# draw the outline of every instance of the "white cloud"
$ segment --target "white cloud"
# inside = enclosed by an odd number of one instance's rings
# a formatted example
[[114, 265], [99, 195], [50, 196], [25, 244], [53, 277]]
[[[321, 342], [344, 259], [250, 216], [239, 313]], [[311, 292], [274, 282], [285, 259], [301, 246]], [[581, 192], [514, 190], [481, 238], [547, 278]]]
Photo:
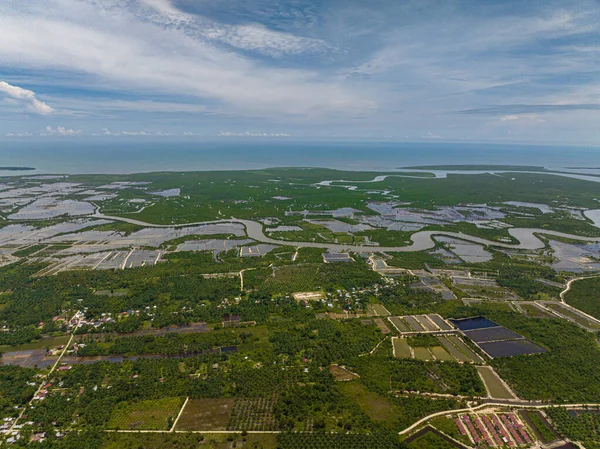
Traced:
[[40, 136], [75, 136], [81, 134], [81, 130], [76, 130], [59, 126], [52, 128], [51, 126], [47, 126], [44, 130], [40, 132]]
[[[334, 111], [342, 115], [354, 115], [359, 111], [373, 107], [373, 101], [365, 99], [361, 93], [349, 89], [337, 80], [308, 70], [266, 67], [260, 63], [214, 47], [187, 36], [183, 31], [163, 28], [155, 24], [142, 21], [126, 11], [109, 17], [100, 15], [95, 7], [72, 0], [49, 0], [41, 6], [34, 2], [27, 14], [27, 27], [23, 27], [23, 19], [18, 11], [11, 11], [19, 5], [10, 3], [2, 19], [2, 42], [0, 49], [0, 60], [7, 64], [18, 64], [22, 70], [33, 69], [45, 70], [52, 69], [66, 70], [93, 77], [96, 87], [126, 91], [134, 88], [139, 92], [168, 95], [182, 95], [196, 97], [200, 102], [215, 105], [226, 104], [229, 108], [228, 113], [250, 113], [256, 116], [276, 116], [287, 115], [316, 117]], [[92, 22], [86, 17], [95, 17]]]
[[500, 121], [510, 121], [519, 120], [519, 116], [515, 115], [506, 115], [501, 117], [500, 116]]
[[42, 115], [47, 115], [55, 111], [47, 104], [37, 99], [35, 92], [12, 85], [4, 81], [0, 81], [0, 92], [3, 92], [7, 97], [23, 107], [27, 110]]

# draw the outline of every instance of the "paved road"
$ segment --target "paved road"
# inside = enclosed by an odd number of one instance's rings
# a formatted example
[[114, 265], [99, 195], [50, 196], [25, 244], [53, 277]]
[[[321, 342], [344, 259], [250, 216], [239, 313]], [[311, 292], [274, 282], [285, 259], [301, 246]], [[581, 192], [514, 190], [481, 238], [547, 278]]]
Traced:
[[533, 250], [542, 248], [546, 245], [535, 234], [565, 238], [574, 240], [600, 242], [600, 238], [585, 237], [547, 230], [524, 228], [512, 228], [508, 230], [509, 234], [517, 240], [519, 244], [512, 244], [492, 241], [462, 233], [439, 231], [422, 231], [414, 233], [411, 237], [412, 244], [406, 246], [396, 247], [345, 245], [325, 243], [282, 241], [264, 235], [262, 223], [249, 220], [235, 219], [168, 225], [160, 225], [123, 217], [112, 216], [96, 213], [94, 217], [110, 220], [124, 222], [146, 227], [165, 228], [175, 228], [223, 223], [239, 223], [245, 226], [249, 238], [264, 243], [302, 247], [325, 248], [333, 252], [348, 251], [359, 253], [386, 252], [413, 252], [431, 249], [436, 245], [431, 236], [446, 236], [488, 246], [511, 249]]

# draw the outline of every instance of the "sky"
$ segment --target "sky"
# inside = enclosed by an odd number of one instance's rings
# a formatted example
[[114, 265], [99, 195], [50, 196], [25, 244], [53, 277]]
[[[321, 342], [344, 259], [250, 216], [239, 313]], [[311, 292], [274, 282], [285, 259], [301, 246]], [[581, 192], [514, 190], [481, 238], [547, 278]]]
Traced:
[[165, 136], [367, 139], [406, 141], [480, 141], [600, 145], [600, 1], [530, 1], [472, 0], [466, 1], [323, 0], [0, 0], [0, 137], [53, 138]]

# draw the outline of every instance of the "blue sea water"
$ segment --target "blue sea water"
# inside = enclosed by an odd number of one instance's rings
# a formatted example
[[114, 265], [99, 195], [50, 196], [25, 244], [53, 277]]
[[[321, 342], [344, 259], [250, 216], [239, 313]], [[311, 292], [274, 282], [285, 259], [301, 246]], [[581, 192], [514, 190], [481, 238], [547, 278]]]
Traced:
[[[283, 139], [261, 140], [244, 140], [232, 139], [212, 141], [170, 140], [166, 138], [151, 140], [74, 139], [18, 140], [0, 141], [0, 166], [34, 166], [38, 171], [29, 173], [57, 173], [72, 174], [99, 173], [114, 174], [162, 171], [227, 170], [257, 169], [271, 167], [320, 167], [353, 170], [391, 171], [397, 168], [416, 165], [437, 165], [478, 164], [543, 166], [550, 168], [575, 167], [600, 168], [600, 147], [582, 147], [439, 143], [391, 143], [291, 141]], [[17, 172], [1, 172], [3, 176]]]

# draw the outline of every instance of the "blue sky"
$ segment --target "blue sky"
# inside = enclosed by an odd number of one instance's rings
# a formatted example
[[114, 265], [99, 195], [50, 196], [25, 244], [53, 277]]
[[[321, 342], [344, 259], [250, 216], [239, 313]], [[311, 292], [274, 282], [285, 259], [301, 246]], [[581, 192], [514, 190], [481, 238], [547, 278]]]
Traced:
[[0, 5], [0, 136], [52, 137], [170, 135], [209, 136], [281, 136], [422, 141], [468, 141], [600, 144], [600, 4], [596, 1], [514, 1], [276, 0], [1, 0]]

